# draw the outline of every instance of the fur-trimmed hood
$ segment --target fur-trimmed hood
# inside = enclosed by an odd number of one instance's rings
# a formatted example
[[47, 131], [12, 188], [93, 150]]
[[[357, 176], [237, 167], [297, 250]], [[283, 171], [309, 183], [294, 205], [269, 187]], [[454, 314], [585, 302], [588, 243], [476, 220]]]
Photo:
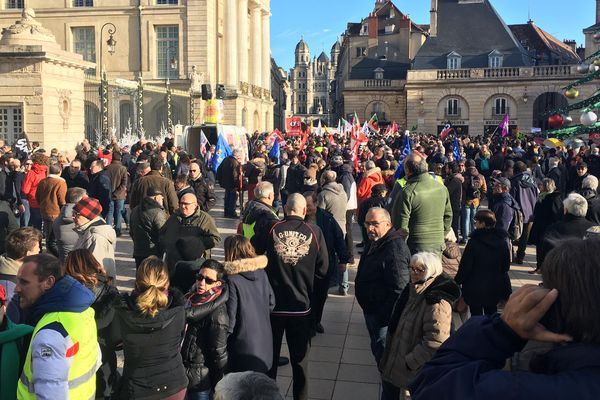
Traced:
[[263, 269], [267, 266], [268, 262], [268, 258], [264, 254], [256, 257], [252, 258], [243, 259], [224, 263], [225, 270], [228, 275], [232, 275], [239, 274], [247, 272], [253, 272], [258, 270]]

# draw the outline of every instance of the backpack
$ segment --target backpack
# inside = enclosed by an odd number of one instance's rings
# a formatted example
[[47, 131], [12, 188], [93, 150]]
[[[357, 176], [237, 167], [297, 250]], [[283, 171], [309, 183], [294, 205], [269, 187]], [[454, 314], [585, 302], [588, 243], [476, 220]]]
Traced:
[[520, 208], [515, 208], [511, 207], [513, 212], [513, 216], [510, 224], [508, 230], [509, 238], [514, 241], [514, 240], [518, 240], [521, 236], [523, 232], [524, 220], [524, 214]]
[[480, 171], [484, 172], [485, 171], [489, 171], [489, 159], [485, 158], [480, 158], [480, 163], [479, 167]]
[[481, 198], [481, 181], [479, 176], [470, 176], [470, 179], [467, 185], [466, 194], [466, 198], [470, 200], [474, 199], [478, 199]]

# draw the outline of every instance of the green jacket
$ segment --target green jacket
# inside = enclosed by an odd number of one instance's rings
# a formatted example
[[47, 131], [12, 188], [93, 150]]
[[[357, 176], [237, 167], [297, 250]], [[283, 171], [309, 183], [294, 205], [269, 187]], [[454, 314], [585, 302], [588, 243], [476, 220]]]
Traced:
[[19, 361], [23, 359], [27, 349], [23, 347], [23, 337], [32, 333], [34, 328], [28, 325], [13, 324], [5, 315], [3, 326], [0, 330], [0, 345], [1, 349], [0, 368], [2, 372], [0, 376], [0, 400], [15, 400], [17, 391], [17, 383], [21, 374], [22, 362]]
[[402, 192], [401, 197], [396, 203], [394, 213], [399, 213], [399, 228], [406, 230], [408, 234], [407, 243], [413, 254], [418, 251], [432, 251], [441, 252], [444, 248], [444, 238], [451, 228], [452, 212], [448, 191], [446, 187], [435, 180], [426, 172], [409, 178]]

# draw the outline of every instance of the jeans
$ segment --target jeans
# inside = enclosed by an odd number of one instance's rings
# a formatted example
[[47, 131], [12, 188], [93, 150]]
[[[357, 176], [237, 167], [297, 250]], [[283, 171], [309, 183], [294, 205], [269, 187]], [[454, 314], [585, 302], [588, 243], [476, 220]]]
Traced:
[[42, 219], [41, 212], [39, 208], [36, 208], [30, 207], [30, 216], [29, 225], [41, 231], [42, 229]]
[[338, 269], [337, 274], [337, 279], [338, 289], [346, 291], [348, 291], [349, 286], [348, 279], [348, 270], [346, 267], [346, 270], [342, 272]]
[[236, 205], [238, 195], [237, 191], [233, 190], [226, 190], [225, 192], [224, 203], [224, 216], [226, 217], [230, 217], [235, 215]]
[[192, 392], [188, 392], [187, 395], [187, 400], [210, 400], [214, 397], [211, 394], [211, 390], [205, 390], [207, 391]]
[[462, 206], [461, 219], [461, 228], [462, 232], [463, 240], [468, 240], [471, 233], [474, 229], [474, 216], [477, 211], [477, 207], [473, 206], [474, 205], [468, 206]]
[[277, 371], [283, 336], [285, 331], [290, 357], [290, 363], [292, 368], [293, 378], [293, 396], [294, 400], [304, 400], [308, 399], [308, 358], [310, 350], [310, 338], [313, 319], [311, 315], [290, 317], [284, 316], [275, 316], [271, 315], [271, 324], [273, 336], [273, 365], [268, 375], [275, 380], [277, 376]]
[[20, 227], [26, 227], [29, 225], [30, 217], [30, 208], [29, 203], [27, 199], [23, 197], [22, 199], [22, 203], [24, 207], [24, 211], [20, 216]]
[[371, 343], [371, 349], [376, 361], [378, 366], [384, 350], [388, 326], [382, 326], [378, 320], [377, 315], [364, 313], [364, 316]]
[[112, 226], [114, 222], [114, 224], [116, 233], [119, 234], [121, 233], [121, 229], [122, 213], [124, 208], [125, 202], [124, 198], [121, 200], [111, 200], [109, 204], [109, 209], [106, 221], [109, 226]]

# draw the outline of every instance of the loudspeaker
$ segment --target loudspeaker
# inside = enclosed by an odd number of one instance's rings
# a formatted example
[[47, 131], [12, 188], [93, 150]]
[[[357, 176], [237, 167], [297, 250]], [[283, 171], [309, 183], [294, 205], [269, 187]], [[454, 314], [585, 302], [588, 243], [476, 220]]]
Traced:
[[201, 87], [202, 96], [202, 100], [207, 100], [212, 99], [212, 92], [211, 85], [209, 84], [202, 84]]
[[218, 84], [216, 90], [216, 99], [224, 99], [226, 96], [226, 90], [224, 85], [222, 84]]

